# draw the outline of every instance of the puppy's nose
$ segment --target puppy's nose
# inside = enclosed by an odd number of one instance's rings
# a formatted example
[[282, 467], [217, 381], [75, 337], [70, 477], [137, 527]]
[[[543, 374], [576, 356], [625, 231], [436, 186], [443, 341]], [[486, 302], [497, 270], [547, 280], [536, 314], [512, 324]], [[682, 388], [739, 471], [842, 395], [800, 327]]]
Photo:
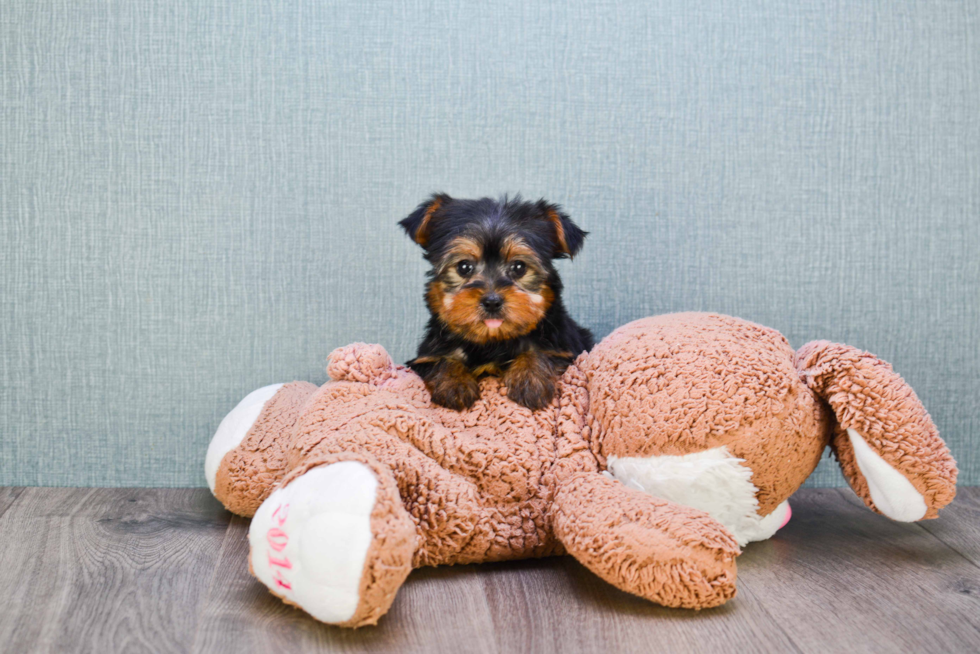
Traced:
[[480, 303], [484, 310], [491, 314], [497, 312], [502, 308], [504, 301], [500, 295], [494, 292], [491, 292], [486, 294], [481, 298]]

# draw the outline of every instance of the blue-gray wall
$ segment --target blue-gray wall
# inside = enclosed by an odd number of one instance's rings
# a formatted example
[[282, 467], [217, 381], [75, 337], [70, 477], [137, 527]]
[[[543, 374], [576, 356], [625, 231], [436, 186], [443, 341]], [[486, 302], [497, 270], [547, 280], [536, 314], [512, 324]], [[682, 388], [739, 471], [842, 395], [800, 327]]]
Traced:
[[[241, 396], [259, 385], [297, 378], [322, 382], [324, 357], [333, 347], [356, 340], [382, 342], [399, 360], [409, 357], [424, 322], [422, 257], [394, 225], [433, 189], [468, 196], [517, 191], [561, 202], [591, 235], [580, 258], [563, 266], [572, 313], [601, 336], [634, 317], [681, 310], [715, 310], [780, 328], [795, 346], [816, 337], [842, 341], [879, 353], [914, 385], [961, 463], [963, 483], [980, 483], [980, 13], [976, 2], [876, 1], [707, 2], [585, 1], [462, 3], [264, 0], [90, 2], [77, 0], [3, 0], [0, 4], [0, 346], [0, 484], [203, 485], [203, 456], [213, 428]], [[837, 484], [837, 470], [826, 460], [810, 483]]]

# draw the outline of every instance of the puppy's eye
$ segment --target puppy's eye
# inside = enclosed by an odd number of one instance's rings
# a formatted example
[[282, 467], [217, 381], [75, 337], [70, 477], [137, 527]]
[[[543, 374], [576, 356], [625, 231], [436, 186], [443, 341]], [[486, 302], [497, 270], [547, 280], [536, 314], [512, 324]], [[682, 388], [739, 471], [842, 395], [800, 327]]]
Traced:
[[516, 261], [511, 263], [508, 269], [508, 273], [512, 279], [518, 279], [524, 275], [526, 271], [526, 264], [520, 261]]
[[473, 273], [475, 268], [473, 262], [465, 260], [460, 262], [456, 266], [456, 270], [458, 274], [462, 277], [469, 277]]

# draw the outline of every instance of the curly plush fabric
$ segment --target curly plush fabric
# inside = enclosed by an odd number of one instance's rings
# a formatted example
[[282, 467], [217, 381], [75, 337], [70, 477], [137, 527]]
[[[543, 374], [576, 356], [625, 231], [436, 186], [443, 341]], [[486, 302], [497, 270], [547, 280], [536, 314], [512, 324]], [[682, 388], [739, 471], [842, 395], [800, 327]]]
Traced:
[[578, 472], [562, 485], [555, 500], [554, 520], [556, 534], [569, 552], [603, 579], [619, 588], [666, 606], [688, 608], [706, 608], [719, 605], [735, 596], [736, 558], [740, 551], [732, 536], [717, 522], [704, 513], [632, 490], [604, 476]]
[[793, 352], [784, 337], [774, 330], [728, 316], [709, 314], [685, 313], [637, 320], [615, 330], [594, 348], [582, 366], [588, 378], [593, 446], [603, 463], [609, 456], [630, 457], [685, 454], [723, 447], [752, 470], [760, 513], [766, 515], [796, 490], [816, 466], [827, 443], [829, 419], [827, 408], [800, 380], [793, 362]]
[[[301, 381], [282, 386], [264, 407], [237, 447], [226, 454], [216, 475], [215, 494], [229, 509], [248, 517], [258, 510], [267, 524], [266, 497], [340, 461], [356, 461], [370, 470], [378, 486], [363, 565], [354, 608], [333, 622], [347, 626], [373, 623], [385, 612], [410, 567], [490, 561], [570, 553], [598, 575], [622, 589], [667, 606], [698, 608], [716, 606], [734, 596], [738, 544], [770, 537], [789, 513], [786, 501], [814, 469], [830, 440], [855, 491], [874, 509], [873, 492], [902, 509], [902, 502], [920, 502], [923, 517], [932, 517], [955, 493], [955, 465], [916, 395], [887, 364], [849, 347], [817, 341], [794, 353], [780, 333], [728, 316], [689, 313], [647, 318], [619, 328], [568, 367], [550, 406], [535, 412], [509, 401], [499, 378], [481, 379], [481, 400], [461, 413], [433, 405], [422, 381], [407, 368], [395, 364], [381, 346], [358, 343], [333, 351], [327, 368], [333, 380], [319, 388]], [[876, 459], [863, 474], [845, 430], [857, 430]], [[272, 588], [282, 598], [305, 607], [293, 590]], [[319, 543], [306, 539], [303, 556], [314, 556]], [[273, 545], [280, 548], [289, 536], [284, 528]]]
[[830, 404], [836, 417], [831, 446], [851, 487], [870, 509], [880, 512], [871, 497], [867, 481], [857, 465], [847, 429], [852, 429], [859, 433], [873, 450], [893, 468], [901, 472], [925, 499], [927, 511], [924, 518], [937, 518], [938, 508], [947, 505], [954, 497], [957, 472], [956, 465], [930, 417], [914, 392], [889, 365], [871, 354], [849, 346], [822, 341], [814, 341], [803, 346], [796, 354], [796, 364], [808, 386]]
[[309, 382], [294, 382], [285, 385], [266, 403], [258, 418], [239, 446], [226, 454], [216, 474], [215, 496], [223, 499], [227, 509], [242, 516], [251, 517], [287, 471], [286, 452], [290, 442], [279, 435], [291, 433], [309, 398], [319, 389]]
[[[402, 505], [394, 478], [388, 469], [368, 456], [346, 453], [338, 453], [311, 457], [290, 471], [282, 481], [283, 487], [315, 467], [325, 466], [344, 461], [356, 461], [368, 467], [377, 478], [380, 488], [370, 515], [371, 532], [373, 537], [365, 558], [364, 568], [358, 588], [359, 602], [352, 616], [338, 625], [354, 627], [376, 624], [380, 617], [386, 613], [394, 599], [396, 592], [412, 569], [412, 557], [417, 545], [417, 530]], [[283, 592], [272, 587], [272, 592], [289, 604], [298, 605]], [[255, 574], [251, 554], [249, 560], [249, 569]]]

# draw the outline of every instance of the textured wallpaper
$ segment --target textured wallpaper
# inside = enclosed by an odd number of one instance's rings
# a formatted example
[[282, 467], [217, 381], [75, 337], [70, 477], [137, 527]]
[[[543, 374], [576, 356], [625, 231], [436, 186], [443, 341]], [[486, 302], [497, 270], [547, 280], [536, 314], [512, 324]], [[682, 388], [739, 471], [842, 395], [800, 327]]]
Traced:
[[[719, 310], [776, 327], [796, 346], [816, 337], [844, 341], [885, 357], [914, 386], [959, 460], [964, 483], [980, 484], [980, 7], [971, 2], [786, 2], [586, 1], [463, 3], [264, 0], [97, 2], [74, 0], [2, 0], [0, 21], [0, 484], [200, 486], [206, 445], [221, 418], [246, 392], [266, 384], [300, 378], [323, 383], [325, 356], [336, 346], [357, 340], [383, 343], [399, 361], [411, 355], [424, 323], [423, 261], [395, 224], [434, 189], [466, 197], [516, 192], [560, 202], [590, 234], [580, 258], [562, 265], [571, 312], [600, 336], [634, 317], [683, 310]], [[841, 484], [837, 468], [825, 459], [810, 484]]]

